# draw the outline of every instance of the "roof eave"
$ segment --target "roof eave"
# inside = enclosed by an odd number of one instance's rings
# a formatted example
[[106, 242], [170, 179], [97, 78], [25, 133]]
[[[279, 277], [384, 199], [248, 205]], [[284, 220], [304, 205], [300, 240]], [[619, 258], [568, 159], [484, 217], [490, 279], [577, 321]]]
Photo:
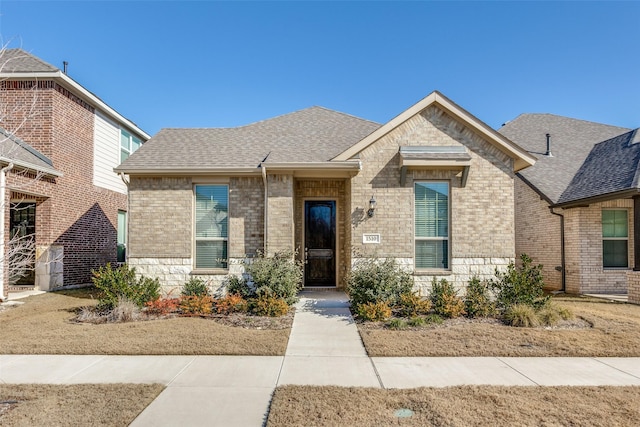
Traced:
[[64, 176], [64, 174], [56, 169], [39, 166], [31, 163], [18, 160], [11, 159], [4, 157], [0, 156], [0, 163], [8, 165], [9, 164], [13, 164], [15, 168], [25, 170], [34, 171], [42, 174], [46, 176], [53, 177], [55, 178]]
[[122, 173], [126, 175], [138, 175], [155, 176], [159, 175], [166, 176], [196, 176], [209, 175], [224, 176], [231, 175], [240, 176], [261, 175], [261, 169], [256, 167], [252, 168], [174, 168], [170, 169], [166, 168], [122, 168], [118, 167], [113, 169], [115, 173]]
[[640, 194], [640, 189], [636, 188], [627, 189], [600, 195], [564, 202], [560, 202], [552, 206], [554, 207], [565, 208], [563, 209], [589, 205], [595, 203], [603, 202], [612, 200], [629, 198]]

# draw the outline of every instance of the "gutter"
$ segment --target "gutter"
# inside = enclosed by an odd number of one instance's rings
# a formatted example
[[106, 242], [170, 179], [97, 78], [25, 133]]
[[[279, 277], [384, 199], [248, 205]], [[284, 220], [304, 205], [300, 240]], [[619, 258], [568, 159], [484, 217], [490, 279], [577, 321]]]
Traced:
[[0, 260], [1, 264], [0, 271], [0, 301], [4, 300], [4, 291], [5, 273], [7, 269], [7, 263], [5, 259], [6, 231], [5, 223], [6, 207], [6, 173], [15, 167], [13, 163], [10, 163], [0, 170], [0, 228], [0, 239], [2, 240], [0, 243]]
[[0, 156], [0, 162], [6, 163], [12, 166], [9, 170], [13, 169], [14, 167], [27, 170], [33, 170], [55, 178], [64, 176], [63, 173], [52, 168], [48, 168], [39, 166], [28, 162], [24, 162], [19, 160], [14, 160], [10, 159]]
[[561, 251], [561, 290], [562, 292], [566, 292], [566, 266], [565, 243], [565, 218], [563, 214], [558, 213], [554, 212], [554, 207], [550, 206], [549, 209], [551, 214], [555, 215], [560, 217], [560, 229]]

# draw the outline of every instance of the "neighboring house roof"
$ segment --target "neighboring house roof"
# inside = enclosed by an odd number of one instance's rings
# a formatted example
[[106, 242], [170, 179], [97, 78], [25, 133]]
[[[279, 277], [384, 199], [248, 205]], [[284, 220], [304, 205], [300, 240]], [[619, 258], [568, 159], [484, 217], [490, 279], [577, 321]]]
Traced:
[[640, 129], [636, 129], [595, 145], [586, 159], [558, 201], [560, 205], [608, 195], [619, 197], [626, 192], [637, 194], [639, 189], [640, 143]]
[[51, 160], [43, 154], [38, 151], [22, 140], [4, 129], [0, 127], [0, 163], [7, 164], [13, 163], [17, 167], [43, 173], [50, 176], [63, 176], [62, 172], [58, 171], [54, 168]]
[[438, 91], [434, 91], [417, 103], [400, 114], [355, 145], [336, 156], [334, 160], [347, 160], [378, 140], [415, 115], [432, 105], [436, 105], [455, 117], [510, 157], [514, 159], [514, 169], [518, 171], [533, 165], [537, 159], [519, 146], [503, 136], [446, 97]]
[[81, 98], [90, 105], [98, 109], [108, 116], [112, 119], [122, 124], [146, 141], [151, 137], [130, 120], [126, 118], [108, 105], [97, 96], [88, 90], [71, 78], [60, 69], [21, 49], [6, 49], [0, 51], [0, 81], [8, 79], [18, 80], [49, 79], [54, 80], [62, 86]]
[[216, 169], [257, 169], [262, 163], [266, 166], [273, 165], [328, 162], [335, 156], [353, 145], [378, 128], [380, 124], [317, 106], [236, 128], [211, 128], [163, 129], [118, 167], [116, 172], [153, 172], [198, 171]]
[[[551, 204], [559, 203], [563, 194], [576, 175], [595, 144], [628, 132], [630, 129], [591, 122], [549, 114], [522, 114], [512, 121], [504, 125], [497, 131], [539, 158], [534, 166], [519, 172], [519, 176], [547, 200]], [[551, 156], [545, 155], [546, 149], [546, 134], [550, 134], [550, 148]]]

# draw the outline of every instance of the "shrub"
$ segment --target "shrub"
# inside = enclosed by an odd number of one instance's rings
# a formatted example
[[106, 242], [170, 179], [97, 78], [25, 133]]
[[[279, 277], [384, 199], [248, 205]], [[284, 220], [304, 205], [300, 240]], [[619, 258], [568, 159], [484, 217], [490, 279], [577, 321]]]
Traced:
[[391, 309], [387, 303], [383, 301], [377, 302], [371, 302], [360, 304], [356, 306], [356, 315], [361, 319], [365, 321], [384, 321], [390, 318], [392, 314]]
[[548, 301], [549, 297], [545, 297], [543, 289], [544, 285], [542, 274], [542, 265], [535, 266], [531, 265], [532, 259], [525, 254], [521, 255], [521, 267], [516, 267], [513, 262], [509, 264], [506, 272], [495, 271], [496, 279], [492, 279], [489, 284], [496, 294], [496, 300], [498, 308], [504, 310], [516, 304], [525, 304], [536, 309], [543, 307]]
[[212, 310], [213, 302], [213, 298], [209, 296], [184, 296], [180, 298], [180, 309], [183, 314], [206, 315], [211, 314]]
[[503, 314], [504, 321], [507, 325], [519, 327], [536, 327], [540, 325], [540, 321], [537, 314], [532, 306], [525, 304], [514, 304], [506, 309]]
[[130, 268], [125, 264], [115, 269], [109, 264], [96, 270], [92, 271], [93, 276], [92, 280], [94, 284], [101, 292], [98, 303], [98, 310], [110, 310], [116, 307], [120, 298], [124, 298], [132, 302], [139, 307], [143, 307], [146, 302], [156, 300], [159, 296], [160, 285], [158, 280], [149, 278], [142, 276], [136, 278], [135, 268]]
[[135, 321], [140, 319], [142, 317], [140, 307], [133, 301], [129, 300], [125, 297], [120, 296], [117, 303], [107, 316], [107, 321], [115, 323]]
[[411, 293], [413, 287], [413, 283], [410, 274], [403, 270], [394, 259], [389, 259], [381, 260], [373, 258], [359, 260], [355, 265], [349, 276], [347, 289], [352, 305], [356, 307], [363, 304], [384, 302], [390, 306], [394, 306], [398, 304], [401, 295]]
[[242, 296], [244, 299], [253, 298], [256, 296], [255, 287], [249, 285], [245, 279], [238, 276], [232, 275], [227, 277], [224, 284], [226, 288], [228, 294], [234, 294]]
[[186, 296], [211, 296], [210, 291], [206, 283], [202, 280], [198, 278], [192, 278], [185, 283], [181, 292], [181, 295]]
[[263, 294], [252, 301], [252, 311], [255, 315], [260, 316], [279, 317], [288, 313], [289, 306], [285, 300], [271, 295]]
[[481, 282], [477, 277], [473, 277], [467, 286], [466, 293], [464, 300], [464, 304], [466, 315], [473, 318], [476, 317], [486, 317], [495, 314], [495, 304], [492, 302], [488, 286], [486, 282]]
[[301, 287], [303, 274], [303, 267], [301, 262], [294, 259], [295, 254], [290, 251], [280, 251], [271, 256], [266, 256], [262, 253], [244, 268], [251, 277], [255, 286], [257, 296], [262, 292], [267, 292], [277, 298], [285, 300], [288, 305], [295, 303], [297, 294]]
[[452, 284], [445, 279], [441, 279], [439, 282], [434, 278], [432, 283], [431, 300], [435, 313], [448, 318], [458, 317], [464, 314], [464, 303], [457, 293]]
[[237, 294], [228, 294], [215, 302], [217, 312], [220, 314], [228, 314], [232, 313], [239, 312], [243, 313], [248, 311], [248, 303], [241, 295]]
[[412, 327], [420, 327], [425, 325], [429, 322], [423, 317], [412, 317], [412, 318], [408, 320], [407, 324]]
[[438, 325], [444, 323], [444, 320], [440, 315], [433, 313], [424, 317], [425, 322], [428, 324], [436, 324]]
[[408, 317], [412, 317], [420, 315], [425, 315], [429, 313], [431, 309], [432, 305], [431, 301], [428, 299], [424, 299], [419, 295], [415, 293], [408, 293], [400, 295], [397, 307], [400, 315]]
[[153, 301], [149, 301], [145, 303], [145, 309], [149, 314], [156, 315], [166, 315], [173, 312], [177, 311], [181, 301], [177, 298], [159, 298]]
[[404, 319], [398, 318], [391, 318], [386, 324], [387, 327], [391, 329], [397, 330], [406, 329], [408, 325], [408, 321], [407, 323]]

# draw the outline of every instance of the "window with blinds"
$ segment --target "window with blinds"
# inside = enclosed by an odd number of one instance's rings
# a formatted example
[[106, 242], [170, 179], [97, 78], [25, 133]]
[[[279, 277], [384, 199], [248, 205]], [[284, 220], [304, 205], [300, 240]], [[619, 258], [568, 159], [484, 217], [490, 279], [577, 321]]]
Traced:
[[603, 266], [605, 268], [628, 268], [628, 215], [627, 210], [605, 209], [602, 212]]
[[228, 185], [195, 185], [195, 269], [206, 269], [227, 268], [228, 226]]
[[449, 269], [449, 182], [417, 182], [414, 187], [415, 207], [415, 268], [420, 269]]

